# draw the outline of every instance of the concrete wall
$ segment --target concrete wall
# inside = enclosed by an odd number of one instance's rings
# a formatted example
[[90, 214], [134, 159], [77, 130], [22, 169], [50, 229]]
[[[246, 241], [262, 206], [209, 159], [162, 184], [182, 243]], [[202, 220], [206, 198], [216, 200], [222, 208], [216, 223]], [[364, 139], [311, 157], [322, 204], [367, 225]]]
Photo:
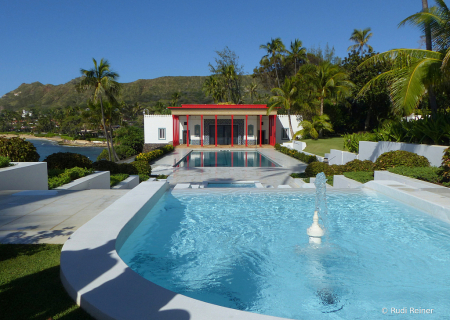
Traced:
[[47, 162], [13, 162], [14, 166], [2, 168], [0, 168], [0, 190], [48, 190]]
[[369, 160], [374, 162], [380, 155], [386, 152], [398, 150], [402, 150], [412, 152], [417, 154], [423, 156], [427, 157], [430, 162], [432, 166], [440, 166], [442, 162], [442, 158], [444, 151], [447, 147], [443, 146], [430, 145], [416, 144], [402, 143], [383, 141], [378, 142], [360, 141], [359, 144], [359, 160]]
[[54, 189], [59, 190], [77, 190], [100, 189], [110, 189], [110, 171], [97, 171], [97, 172], [81, 178], [75, 180], [69, 183]]
[[341, 188], [345, 189], [352, 188], [358, 188], [362, 187], [363, 184], [352, 179], [346, 178], [345, 176], [341, 175], [334, 175], [333, 182], [333, 187], [336, 188]]
[[[171, 115], [144, 115], [144, 131], [145, 143], [152, 144], [166, 144], [173, 141], [173, 121]], [[158, 128], [166, 128], [166, 135], [165, 139], [159, 139]]]
[[306, 143], [301, 141], [292, 141], [294, 142], [283, 143], [282, 146], [299, 151], [303, 151], [306, 147]]
[[[281, 144], [289, 141], [292, 140], [292, 136], [290, 132], [290, 130], [288, 130], [288, 139], [282, 139], [282, 130], [289, 129], [289, 117], [286, 115], [277, 115], [276, 130], [276, 143], [280, 143]], [[294, 133], [303, 128], [300, 125], [303, 119], [302, 116], [296, 115], [291, 115], [291, 122]]]
[[132, 189], [138, 185], [139, 185], [139, 176], [137, 175], [130, 175], [128, 178], [120, 182], [111, 189]]
[[331, 149], [329, 154], [327, 154], [328, 156], [328, 161], [330, 165], [336, 164], [337, 165], [342, 165], [353, 160], [358, 159], [358, 154], [348, 152], [334, 149]]

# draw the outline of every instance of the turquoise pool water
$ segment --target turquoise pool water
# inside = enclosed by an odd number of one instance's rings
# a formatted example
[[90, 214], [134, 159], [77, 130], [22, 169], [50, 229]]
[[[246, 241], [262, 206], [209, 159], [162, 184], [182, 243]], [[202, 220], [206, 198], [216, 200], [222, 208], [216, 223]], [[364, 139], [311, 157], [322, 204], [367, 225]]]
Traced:
[[[320, 248], [309, 245], [306, 230], [311, 224], [315, 201], [314, 192], [249, 191], [222, 191], [166, 193], [124, 244], [119, 253], [122, 259], [135, 271], [145, 278], [163, 287], [196, 299], [231, 308], [293, 319], [381, 319], [385, 317], [404, 319], [423, 318], [424, 314], [412, 315], [409, 309], [433, 309], [433, 314], [425, 315], [426, 319], [446, 319], [450, 313], [450, 232], [449, 225], [412, 208], [376, 194], [368, 194], [361, 192], [329, 192], [327, 197], [329, 214], [327, 235]], [[408, 314], [391, 313], [406, 307]]]
[[181, 160], [178, 164], [179, 167], [279, 167], [279, 165], [275, 163], [257, 151], [233, 151], [226, 150], [222, 151], [193, 151]]
[[256, 188], [255, 183], [208, 183], [207, 188]]

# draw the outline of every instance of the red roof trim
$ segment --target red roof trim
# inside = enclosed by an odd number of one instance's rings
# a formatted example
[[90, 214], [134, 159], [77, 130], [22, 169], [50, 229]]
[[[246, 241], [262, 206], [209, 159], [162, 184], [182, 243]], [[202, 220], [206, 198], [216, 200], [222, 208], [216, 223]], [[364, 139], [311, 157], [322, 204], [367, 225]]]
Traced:
[[182, 105], [181, 107], [168, 107], [168, 109], [267, 109], [267, 105], [254, 105], [256, 104], [246, 105], [243, 104], [239, 105], [227, 105], [207, 104], [190, 104], [186, 105]]

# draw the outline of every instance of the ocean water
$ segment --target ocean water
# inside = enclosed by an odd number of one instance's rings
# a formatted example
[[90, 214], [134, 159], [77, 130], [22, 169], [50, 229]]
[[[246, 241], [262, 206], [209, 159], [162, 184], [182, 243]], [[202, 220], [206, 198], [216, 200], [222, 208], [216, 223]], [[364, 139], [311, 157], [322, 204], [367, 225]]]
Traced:
[[[309, 244], [306, 229], [311, 225], [315, 202], [314, 192], [256, 192], [240, 190], [166, 193], [122, 246], [119, 255], [135, 271], [145, 278], [172, 291], [197, 299], [230, 308], [293, 319], [378, 319], [387, 318], [410, 319], [416, 317], [430, 319], [448, 319], [450, 314], [450, 230], [449, 225], [422, 212], [375, 193], [353, 192], [329, 192], [327, 196], [328, 211], [326, 236], [320, 246]], [[411, 314], [411, 309], [434, 309], [432, 314]], [[394, 312], [406, 309], [407, 313]]]
[[60, 145], [56, 142], [42, 139], [25, 139], [31, 142], [35, 146], [37, 151], [40, 156], [39, 161], [43, 161], [48, 155], [59, 152], [67, 152], [78, 153], [87, 156], [91, 161], [96, 161], [97, 157], [103, 149], [102, 147], [86, 147], [66, 146]]

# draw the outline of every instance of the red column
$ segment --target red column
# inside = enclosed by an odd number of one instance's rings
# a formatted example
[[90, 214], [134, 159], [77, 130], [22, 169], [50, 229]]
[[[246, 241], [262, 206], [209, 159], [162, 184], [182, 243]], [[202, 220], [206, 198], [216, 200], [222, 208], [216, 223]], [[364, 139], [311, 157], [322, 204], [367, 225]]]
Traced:
[[274, 131], [273, 129], [274, 137], [274, 146], [276, 143], [276, 127], [277, 115], [272, 116], [274, 117]]
[[201, 141], [201, 145], [203, 148], [203, 115], [201, 115], [201, 135], [200, 133]]
[[186, 137], [187, 147], [189, 146], [189, 115], [186, 115], [187, 119], [187, 133]]
[[273, 116], [269, 115], [269, 144], [272, 145], [272, 117]]
[[175, 125], [175, 117], [176, 116], [172, 115], [173, 125], [173, 144], [174, 148], [176, 146], [175, 131], [176, 126]]
[[260, 147], [262, 147], [262, 115], [260, 115]]
[[173, 114], [173, 146], [175, 146], [179, 145], [179, 116], [174, 116]]
[[[217, 147], [217, 115], [215, 115], [215, 147]], [[217, 165], [217, 153], [216, 155], [216, 167]]]
[[246, 115], [245, 118], [245, 144], [246, 148], [248, 145], [248, 115]]
[[231, 115], [231, 146], [232, 148], [234, 146], [233, 139], [234, 141], [233, 137], [234, 139], [233, 130], [233, 125], [234, 117], [235, 116]]

